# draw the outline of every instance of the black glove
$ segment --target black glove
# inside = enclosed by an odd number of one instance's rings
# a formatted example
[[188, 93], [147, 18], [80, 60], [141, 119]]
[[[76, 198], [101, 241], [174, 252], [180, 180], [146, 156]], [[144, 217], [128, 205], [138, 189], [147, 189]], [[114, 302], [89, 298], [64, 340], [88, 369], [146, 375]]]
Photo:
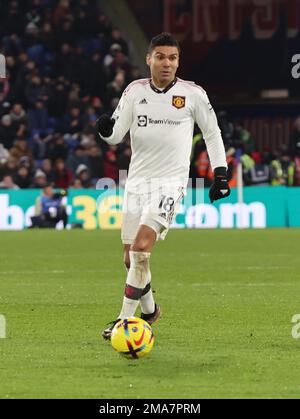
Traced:
[[209, 196], [211, 203], [215, 201], [216, 200], [224, 198], [229, 196], [230, 194], [230, 188], [228, 184], [227, 177], [226, 168], [224, 167], [219, 167], [214, 170], [214, 180], [213, 184], [212, 184], [209, 192]]
[[100, 116], [96, 123], [96, 128], [100, 135], [104, 137], [110, 137], [113, 131], [113, 127], [115, 122], [115, 120], [110, 118], [107, 114], [104, 114]]

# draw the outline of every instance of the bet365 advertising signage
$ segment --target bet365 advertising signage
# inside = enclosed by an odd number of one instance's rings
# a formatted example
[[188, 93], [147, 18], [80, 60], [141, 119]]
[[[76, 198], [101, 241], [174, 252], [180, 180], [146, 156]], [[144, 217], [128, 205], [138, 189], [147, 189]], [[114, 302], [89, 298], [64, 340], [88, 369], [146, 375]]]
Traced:
[[[181, 204], [173, 224], [171, 228], [256, 228], [296, 226], [300, 228], [300, 212], [299, 208], [300, 196], [300, 188], [272, 187], [245, 187], [244, 192], [244, 204], [237, 204], [237, 190], [233, 189], [229, 198], [215, 202], [212, 206], [209, 202], [207, 190], [200, 194], [194, 189], [190, 189]], [[85, 229], [120, 229], [122, 220], [123, 189], [117, 192], [113, 190], [70, 190], [66, 201], [69, 225], [80, 224]], [[38, 190], [24, 190], [16, 191], [0, 190], [0, 230], [21, 230], [30, 226], [32, 217], [35, 211], [35, 200], [42, 193]]]

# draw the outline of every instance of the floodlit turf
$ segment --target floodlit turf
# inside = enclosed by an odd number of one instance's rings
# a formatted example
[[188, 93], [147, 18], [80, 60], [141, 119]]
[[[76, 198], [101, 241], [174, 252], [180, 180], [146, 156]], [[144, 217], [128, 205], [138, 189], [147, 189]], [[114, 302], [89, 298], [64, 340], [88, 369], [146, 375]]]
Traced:
[[163, 310], [163, 318], [154, 326], [155, 344], [149, 356], [137, 361], [129, 361], [122, 358], [98, 335], [103, 327], [118, 314], [124, 289], [125, 273], [122, 262], [122, 248], [119, 238], [119, 231], [46, 231], [0, 232], [0, 313], [5, 315], [7, 324], [7, 338], [0, 340], [0, 398], [255, 398], [271, 398], [300, 397], [299, 364], [300, 339], [292, 339], [292, 316], [300, 311], [300, 230], [276, 229], [271, 230], [191, 230], [171, 231], [164, 242], [157, 244], [151, 258], [153, 285], [157, 299]]

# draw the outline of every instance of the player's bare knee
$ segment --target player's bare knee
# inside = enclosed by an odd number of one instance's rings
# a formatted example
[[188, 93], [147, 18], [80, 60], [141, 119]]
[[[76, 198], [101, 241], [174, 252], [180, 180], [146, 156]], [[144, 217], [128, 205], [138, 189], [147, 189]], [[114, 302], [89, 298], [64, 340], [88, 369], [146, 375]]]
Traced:
[[136, 240], [135, 240], [133, 244], [131, 245], [130, 249], [131, 251], [140, 252], [147, 252], [149, 249], [150, 245], [149, 240], [141, 238]]

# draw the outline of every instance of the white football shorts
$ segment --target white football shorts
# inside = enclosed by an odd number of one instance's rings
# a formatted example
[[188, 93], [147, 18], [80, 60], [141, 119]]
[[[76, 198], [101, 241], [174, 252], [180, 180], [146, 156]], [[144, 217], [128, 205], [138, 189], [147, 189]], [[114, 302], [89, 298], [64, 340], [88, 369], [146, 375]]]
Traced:
[[141, 224], [146, 225], [155, 230], [157, 234], [156, 240], [164, 240], [165, 237], [174, 219], [179, 208], [180, 203], [185, 194], [186, 189], [182, 186], [176, 186], [165, 185], [154, 191], [139, 194], [128, 191], [125, 189], [123, 202], [122, 221], [121, 237], [123, 244], [132, 244], [136, 236], [138, 229]]

